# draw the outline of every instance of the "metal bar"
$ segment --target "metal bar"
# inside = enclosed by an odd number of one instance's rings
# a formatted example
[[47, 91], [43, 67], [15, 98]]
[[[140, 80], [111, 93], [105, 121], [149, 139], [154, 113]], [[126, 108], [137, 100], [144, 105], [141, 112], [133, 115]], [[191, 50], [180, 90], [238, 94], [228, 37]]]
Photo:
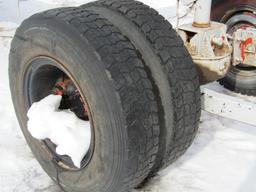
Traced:
[[193, 25], [195, 27], [203, 28], [211, 26], [210, 25], [210, 18], [211, 8], [212, 0], [197, 0], [195, 8], [195, 13]]
[[201, 95], [202, 102], [202, 109], [208, 112], [224, 117], [256, 126], [256, 97], [251, 97], [243, 96], [239, 94], [233, 93], [229, 91], [225, 90], [214, 84], [211, 85], [201, 86], [202, 96]]

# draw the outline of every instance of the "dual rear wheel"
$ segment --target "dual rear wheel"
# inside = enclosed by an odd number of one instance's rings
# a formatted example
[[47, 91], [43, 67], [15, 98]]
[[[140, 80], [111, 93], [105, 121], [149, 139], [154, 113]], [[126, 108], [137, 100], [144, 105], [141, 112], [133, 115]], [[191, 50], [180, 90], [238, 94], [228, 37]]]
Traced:
[[[191, 58], [182, 41], [170, 24], [154, 10], [139, 2], [128, 0], [96, 1], [77, 8], [60, 8], [36, 14], [24, 21], [17, 31], [12, 43], [10, 55], [9, 76], [13, 102], [20, 125], [25, 137], [35, 156], [49, 176], [65, 191], [80, 192], [88, 191], [93, 192], [121, 192], [128, 191], [137, 186], [146, 179], [173, 162], [185, 152], [192, 142], [197, 131], [200, 115], [200, 93], [198, 76]], [[64, 108], [73, 107], [76, 114], [79, 118], [90, 121], [91, 127], [91, 145], [81, 164], [81, 168], [74, 167], [69, 157], [58, 155], [54, 150], [54, 145], [49, 141], [40, 141], [33, 138], [27, 130], [27, 119], [26, 114], [31, 104], [38, 101], [51, 94], [60, 78], [70, 82], [74, 85], [74, 91], [63, 97]], [[81, 102], [70, 98], [76, 92]]]

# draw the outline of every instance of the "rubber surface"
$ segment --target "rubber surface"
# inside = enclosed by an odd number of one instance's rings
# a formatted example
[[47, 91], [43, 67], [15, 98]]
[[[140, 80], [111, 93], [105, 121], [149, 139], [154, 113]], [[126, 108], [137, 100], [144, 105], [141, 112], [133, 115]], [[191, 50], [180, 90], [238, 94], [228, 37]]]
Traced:
[[[108, 21], [92, 11], [79, 8], [61, 8], [40, 13], [33, 16], [24, 21], [17, 31], [11, 46], [9, 71], [10, 85], [14, 106], [20, 125], [28, 143], [41, 165], [51, 178], [61, 186], [64, 191], [81, 192], [87, 191], [94, 192], [126, 192], [139, 184], [146, 178], [154, 164], [158, 150], [159, 136], [159, 128], [158, 109], [152, 84], [148, 77], [146, 70], [135, 48], [126, 37], [121, 34], [119, 30]], [[27, 130], [27, 119], [26, 114], [28, 107], [25, 101], [23, 81], [31, 60], [38, 56], [51, 58], [60, 64], [60, 66], [70, 73], [84, 94], [91, 110], [95, 133], [95, 142], [94, 153], [89, 165], [81, 170], [75, 172], [61, 169], [56, 164], [49, 156], [41, 143], [31, 137]]]
[[256, 96], [256, 68], [254, 71], [250, 71], [249, 74], [246, 71], [240, 70], [235, 67], [231, 66], [231, 68], [227, 75], [222, 79], [219, 80], [219, 83], [227, 89], [233, 91], [237, 93], [240, 93], [244, 95], [252, 96]]
[[[154, 93], [161, 99], [158, 103], [161, 113], [159, 113], [160, 125], [161, 129], [159, 150], [156, 162], [149, 176], [154, 175], [159, 170], [169, 165], [182, 155], [191, 144], [197, 132], [201, 110], [200, 103], [200, 93], [198, 76], [191, 58], [182, 41], [168, 21], [167, 21], [154, 10], [140, 2], [129, 0], [103, 0], [81, 6], [84, 8], [92, 10], [98, 13], [103, 17], [107, 18], [113, 24], [120, 29], [123, 34], [128, 37], [141, 54], [143, 60], [148, 68], [148, 75], [150, 75], [158, 88]], [[161, 73], [160, 78], [157, 76]]]

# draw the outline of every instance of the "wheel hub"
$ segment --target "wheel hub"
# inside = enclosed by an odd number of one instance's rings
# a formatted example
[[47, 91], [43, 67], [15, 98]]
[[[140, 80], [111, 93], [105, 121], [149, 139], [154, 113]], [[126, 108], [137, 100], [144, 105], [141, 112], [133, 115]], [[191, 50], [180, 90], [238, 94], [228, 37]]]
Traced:
[[61, 103], [59, 108], [62, 109], [69, 109], [77, 115], [80, 119], [88, 121], [89, 119], [88, 112], [88, 108], [86, 104], [83, 100], [78, 90], [74, 84], [70, 79], [66, 78], [61, 78], [59, 79], [58, 79], [53, 89], [53, 94], [57, 95], [61, 95], [62, 97]]

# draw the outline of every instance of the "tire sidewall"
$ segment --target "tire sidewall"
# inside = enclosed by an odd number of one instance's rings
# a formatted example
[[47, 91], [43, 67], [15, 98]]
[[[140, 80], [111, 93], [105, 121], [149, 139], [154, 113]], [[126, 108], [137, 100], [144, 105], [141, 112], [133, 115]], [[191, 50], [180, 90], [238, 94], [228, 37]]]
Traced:
[[232, 65], [228, 73], [224, 79], [228, 82], [228, 83], [233, 85], [233, 89], [237, 88], [242, 89], [247, 89], [251, 90], [256, 89], [256, 71], [251, 71], [249, 74], [249, 76], [245, 71], [245, 75], [243, 75], [243, 71], [240, 70], [233, 66]]
[[[124, 167], [125, 167], [123, 159], [127, 159], [127, 134], [124, 130], [125, 124], [117, 95], [114, 94], [115, 92], [111, 77], [107, 74], [99, 56], [91, 47], [87, 41], [79, 36], [76, 31], [66, 27], [65, 23], [56, 22], [52, 19], [45, 22], [45, 18], [42, 19], [35, 17], [24, 22], [17, 31], [13, 41], [10, 56], [9, 74], [10, 78], [10, 85], [16, 113], [22, 130], [29, 145], [35, 156], [43, 168], [53, 180], [63, 183], [62, 187], [68, 190], [77, 191], [84, 191], [85, 188], [89, 191], [100, 191], [104, 188], [114, 187], [119, 183], [117, 177], [121, 180], [125, 172]], [[80, 87], [81, 91], [85, 96], [90, 108], [92, 117], [94, 123], [95, 141], [94, 153], [90, 162], [86, 167], [78, 171], [59, 170], [47, 153], [43, 144], [32, 138], [27, 129], [27, 112], [28, 108], [25, 101], [24, 91], [24, 76], [31, 60], [39, 56], [46, 56], [52, 58], [63, 64]]]

